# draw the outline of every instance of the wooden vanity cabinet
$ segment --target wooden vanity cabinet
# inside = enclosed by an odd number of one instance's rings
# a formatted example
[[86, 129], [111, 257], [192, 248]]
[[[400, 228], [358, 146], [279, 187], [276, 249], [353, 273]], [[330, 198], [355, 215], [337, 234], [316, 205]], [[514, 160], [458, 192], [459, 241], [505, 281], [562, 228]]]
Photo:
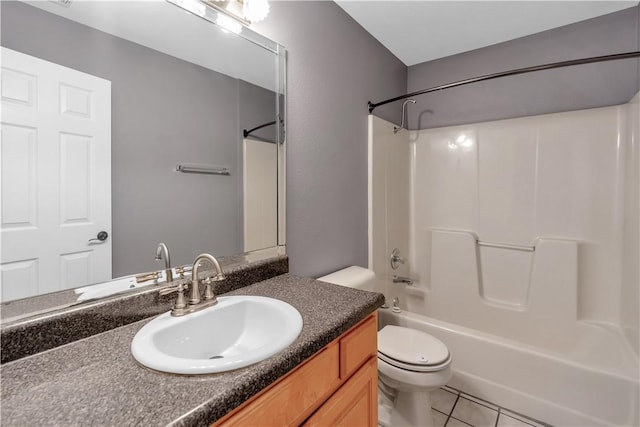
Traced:
[[377, 358], [373, 357], [368, 360], [363, 367], [359, 370], [341, 387], [304, 423], [304, 427], [312, 427], [327, 426], [336, 427], [377, 426]]
[[372, 427], [377, 426], [377, 313], [373, 313], [353, 327], [275, 383], [212, 425], [218, 427], [241, 426], [245, 427], [260, 426], [298, 426], [302, 425], [310, 427], [325, 426]]

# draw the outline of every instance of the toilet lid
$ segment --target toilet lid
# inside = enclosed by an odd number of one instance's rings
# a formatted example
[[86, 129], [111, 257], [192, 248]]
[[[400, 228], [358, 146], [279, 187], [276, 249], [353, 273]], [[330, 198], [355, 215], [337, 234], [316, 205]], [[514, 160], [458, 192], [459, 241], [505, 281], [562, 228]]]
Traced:
[[439, 365], [450, 360], [450, 355], [448, 349], [440, 340], [424, 332], [410, 328], [387, 325], [378, 332], [378, 352], [388, 357], [404, 364], [427, 367], [428, 366]]

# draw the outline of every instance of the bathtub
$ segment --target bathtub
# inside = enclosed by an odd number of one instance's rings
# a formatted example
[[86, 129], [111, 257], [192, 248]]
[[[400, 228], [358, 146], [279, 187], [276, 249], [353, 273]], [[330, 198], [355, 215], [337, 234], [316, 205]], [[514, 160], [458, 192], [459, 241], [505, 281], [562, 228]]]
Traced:
[[640, 422], [638, 411], [640, 392], [636, 358], [635, 366], [627, 367], [623, 374], [614, 370], [590, 366], [581, 361], [572, 360], [571, 356], [531, 346], [483, 332], [409, 312], [394, 313], [387, 309], [379, 309], [380, 327], [388, 324], [415, 328], [435, 336], [447, 345], [452, 355], [453, 376], [450, 386], [514, 411], [556, 426], [638, 426]]

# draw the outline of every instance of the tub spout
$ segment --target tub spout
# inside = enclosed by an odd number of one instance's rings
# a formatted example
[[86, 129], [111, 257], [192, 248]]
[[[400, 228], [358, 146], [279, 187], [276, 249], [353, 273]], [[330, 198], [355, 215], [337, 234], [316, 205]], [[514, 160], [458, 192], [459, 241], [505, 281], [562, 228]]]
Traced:
[[407, 277], [400, 276], [396, 275], [394, 275], [393, 278], [393, 283], [403, 283], [409, 285], [413, 285], [413, 280]]

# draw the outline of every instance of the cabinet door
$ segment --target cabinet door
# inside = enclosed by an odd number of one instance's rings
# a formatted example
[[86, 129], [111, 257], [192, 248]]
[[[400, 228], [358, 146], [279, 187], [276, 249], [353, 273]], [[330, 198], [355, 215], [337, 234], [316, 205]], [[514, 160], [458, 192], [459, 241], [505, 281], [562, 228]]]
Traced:
[[374, 313], [340, 338], [340, 375], [341, 379], [346, 379], [353, 373], [372, 356], [377, 356], [377, 313]]
[[304, 426], [309, 427], [325, 426], [332, 427], [377, 427], [377, 357], [371, 357], [328, 401], [305, 422]]
[[214, 426], [222, 427], [243, 426], [258, 426], [262, 427], [275, 426], [297, 426], [323, 402], [340, 384], [339, 369], [339, 354], [337, 342], [333, 342], [318, 353], [289, 375], [285, 377], [237, 411], [215, 423]]

